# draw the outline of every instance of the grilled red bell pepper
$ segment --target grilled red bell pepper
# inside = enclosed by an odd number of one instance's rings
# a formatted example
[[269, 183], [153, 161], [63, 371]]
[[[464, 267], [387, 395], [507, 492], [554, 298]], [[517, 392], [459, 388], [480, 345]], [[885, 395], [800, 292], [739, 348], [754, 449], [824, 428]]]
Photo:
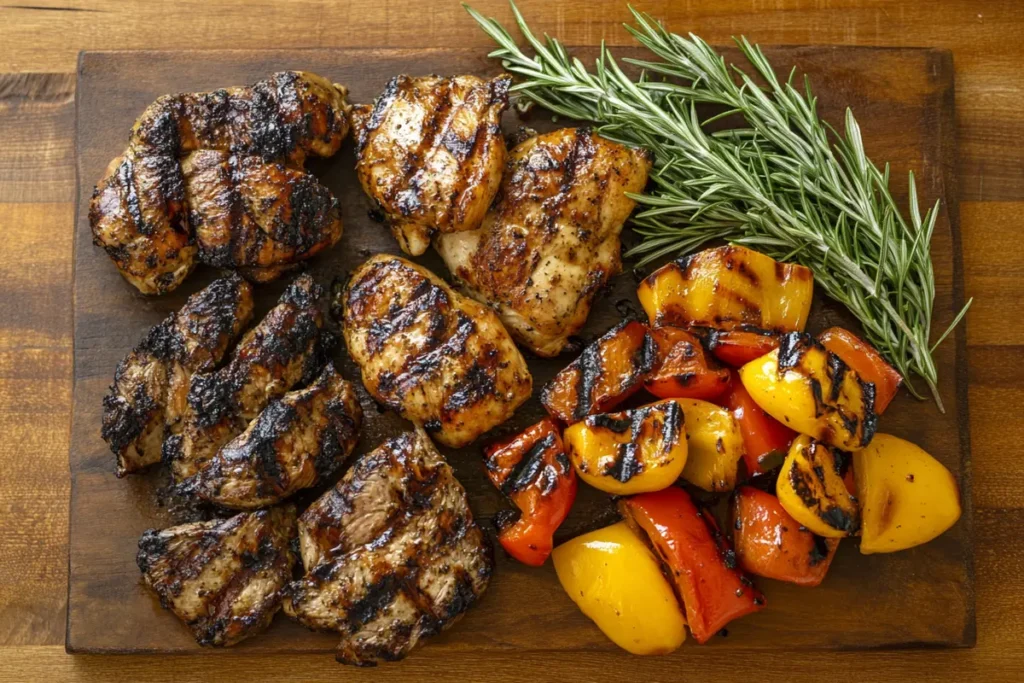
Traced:
[[736, 370], [732, 370], [732, 378], [729, 391], [718, 403], [732, 411], [740, 427], [745, 449], [744, 458], [748, 473], [752, 475], [764, 473], [765, 469], [762, 463], [764, 458], [774, 453], [785, 455], [796, 433], [769, 415], [756, 404], [743, 385]]
[[553, 549], [553, 534], [569, 513], [577, 493], [577, 477], [564, 450], [558, 424], [548, 417], [508, 441], [490, 446], [485, 450], [486, 466], [489, 478], [521, 511], [518, 520], [509, 519], [504, 523], [499, 522], [499, 542], [510, 555], [524, 564], [535, 566], [542, 566]]
[[839, 539], [819, 537], [802, 526], [787, 513], [775, 495], [750, 486], [739, 487], [734, 497], [732, 509], [734, 546], [739, 566], [745, 571], [760, 576], [805, 586], [817, 586], [824, 579], [839, 544]]
[[712, 354], [719, 360], [726, 364], [737, 368], [766, 354], [778, 347], [779, 343], [778, 335], [768, 332], [741, 330], [714, 330], [708, 336], [708, 347]]
[[719, 366], [708, 357], [699, 339], [688, 331], [675, 327], [660, 327], [650, 331], [657, 349], [657, 357], [654, 368], [647, 376], [644, 384], [647, 391], [661, 398], [690, 398], [708, 400], [718, 397], [727, 390], [730, 379], [729, 371]]
[[734, 555], [710, 514], [700, 512], [683, 489], [674, 486], [660, 491], [633, 496], [620, 500], [620, 509], [629, 523], [648, 538], [669, 569], [669, 573], [684, 604], [688, 624], [692, 634], [699, 643], [705, 643], [732, 620], [763, 608], [766, 600], [746, 576], [736, 569]]
[[853, 369], [862, 380], [873, 383], [875, 387], [874, 411], [878, 415], [882, 414], [897, 392], [903, 380], [899, 372], [886, 361], [875, 348], [846, 329], [834, 327], [820, 333], [819, 340], [826, 349], [837, 356], [848, 366]]

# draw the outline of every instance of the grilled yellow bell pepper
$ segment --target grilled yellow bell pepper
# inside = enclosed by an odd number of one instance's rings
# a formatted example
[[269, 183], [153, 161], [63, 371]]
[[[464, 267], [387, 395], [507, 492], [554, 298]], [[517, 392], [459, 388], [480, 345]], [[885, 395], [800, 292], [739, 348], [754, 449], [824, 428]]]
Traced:
[[796, 521], [817, 535], [830, 538], [837, 538], [853, 535], [858, 531], [860, 523], [859, 509], [856, 498], [848, 491], [835, 453], [831, 448], [804, 435], [800, 435], [793, 442], [778, 476], [776, 491], [780, 504]]
[[674, 483], [686, 465], [688, 449], [684, 428], [684, 413], [677, 399], [670, 399], [628, 411], [590, 416], [566, 429], [562, 437], [571, 460], [580, 478], [589, 485], [611, 494], [624, 495], [660, 490]]
[[639, 655], [666, 654], [678, 648], [685, 641], [685, 620], [673, 589], [665, 578], [653, 553], [624, 521], [575, 538], [555, 548], [551, 556], [555, 570], [564, 590], [586, 616], [592, 620], [609, 639], [628, 652]]
[[639, 286], [637, 294], [652, 326], [707, 327], [722, 329], [749, 327], [780, 332], [803, 331], [807, 320], [813, 295], [813, 276], [810, 270], [800, 265], [779, 263], [761, 253], [739, 246], [726, 246], [702, 251], [667, 264], [650, 275]]
[[925, 543], [937, 537], [954, 525], [961, 515], [958, 484], [949, 470], [929, 454], [914, 444], [891, 435], [877, 434], [869, 446], [853, 454], [854, 472], [858, 497], [862, 504], [861, 552], [865, 554], [897, 551]]
[[709, 492], [731, 491], [735, 486], [738, 469], [738, 463], [744, 452], [744, 443], [737, 421], [731, 412], [706, 401], [691, 399], [676, 399], [684, 413], [688, 452], [685, 466], [681, 475], [683, 479]]
[[873, 384], [863, 382], [854, 370], [808, 335], [793, 333], [782, 336], [779, 348], [743, 366], [739, 371], [742, 383], [755, 402], [767, 413], [788, 427], [832, 446], [849, 451], [857, 450], [869, 444], [876, 428], [877, 418], [874, 408], [875, 389]]

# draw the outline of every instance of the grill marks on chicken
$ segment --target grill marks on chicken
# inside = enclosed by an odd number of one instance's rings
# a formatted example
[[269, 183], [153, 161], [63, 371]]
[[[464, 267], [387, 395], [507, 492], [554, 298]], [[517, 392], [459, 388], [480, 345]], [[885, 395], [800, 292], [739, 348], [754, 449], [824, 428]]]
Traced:
[[378, 401], [430, 432], [439, 442], [452, 447], [462, 447], [505, 420], [532, 394], [532, 378], [523, 358], [493, 310], [453, 291], [438, 277], [419, 266], [396, 256], [378, 255], [370, 258], [354, 272], [340, 296], [344, 334], [350, 356], [361, 366], [363, 382], [370, 394]]
[[302, 167], [308, 156], [328, 157], [336, 153], [348, 131], [346, 89], [310, 72], [279, 72], [251, 86], [159, 97], [135, 122], [124, 154], [112, 161], [93, 194], [89, 215], [95, 244], [104, 248], [125, 278], [145, 294], [161, 294], [177, 288], [197, 262], [239, 269], [248, 277], [259, 281], [272, 279], [291, 266], [338, 242], [342, 229], [337, 199]]
[[253, 509], [277, 503], [301, 489], [315, 486], [338, 469], [354, 448], [362, 418], [362, 412], [352, 385], [338, 374], [332, 363], [328, 363], [316, 381], [307, 388], [285, 394], [281, 399], [271, 401], [243, 433], [219, 450], [212, 460], [198, 473], [196, 491], [200, 497], [228, 508]]
[[281, 605], [281, 591], [291, 579], [295, 556], [290, 547], [295, 534], [296, 512], [292, 505], [273, 509], [242, 513], [228, 519], [184, 524], [160, 531], [153, 529], [146, 531], [140, 539], [137, 561], [145, 582], [159, 597], [163, 607], [170, 610], [187, 625], [200, 645], [226, 646], [234, 644], [261, 631], [268, 626]]
[[191, 378], [194, 374], [211, 371], [223, 358], [228, 348], [251, 318], [253, 306], [252, 287], [235, 274], [215, 281], [189, 298], [182, 309], [151, 329], [133, 351], [118, 364], [113, 383], [103, 401], [102, 436], [116, 456], [118, 477], [138, 471], [159, 461], [165, 436], [179, 432]]
[[311, 381], [324, 363], [332, 338], [323, 330], [323, 290], [309, 275], [303, 275], [290, 284], [273, 310], [255, 327], [245, 334], [226, 366], [211, 373], [194, 376], [188, 394], [188, 406], [183, 420], [184, 426], [181, 436], [165, 442], [164, 456], [171, 464], [175, 480], [180, 482], [192, 476], [216, 455], [221, 448], [245, 430], [273, 399], [281, 397], [292, 387]]
[[300, 549], [307, 574], [289, 587], [284, 603], [285, 612], [310, 628], [342, 633], [336, 658], [342, 662], [364, 666], [404, 658], [420, 639], [447, 629], [483, 594], [493, 568], [492, 549], [472, 516], [463, 488], [422, 429], [394, 437], [356, 461], [337, 486], [310, 506], [299, 520]]
[[506, 151], [500, 127], [501, 115], [508, 106], [508, 89], [512, 79], [506, 75], [486, 81], [471, 75], [445, 78], [431, 76], [415, 78], [403, 75], [394, 77], [373, 104], [353, 107], [350, 117], [356, 141], [357, 174], [366, 193], [379, 206], [402, 250], [414, 256], [426, 252], [433, 234], [477, 229], [498, 189]]
[[556, 356], [586, 321], [597, 293], [621, 268], [620, 233], [635, 204], [625, 193], [642, 191], [652, 162], [646, 152], [625, 147], [594, 134], [587, 128], [567, 128], [527, 139], [510, 152], [498, 199], [478, 230], [438, 235], [434, 244], [449, 268], [473, 297], [496, 308], [513, 337], [540, 356]]

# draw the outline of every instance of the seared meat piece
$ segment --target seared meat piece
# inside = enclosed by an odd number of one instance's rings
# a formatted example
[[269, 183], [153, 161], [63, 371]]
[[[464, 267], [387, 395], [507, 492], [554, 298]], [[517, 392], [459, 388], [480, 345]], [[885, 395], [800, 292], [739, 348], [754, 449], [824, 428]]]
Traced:
[[282, 396], [294, 386], [311, 381], [324, 362], [328, 341], [321, 329], [324, 321], [322, 309], [323, 289], [307, 274], [296, 279], [285, 291], [278, 303], [259, 324], [244, 335], [227, 365], [211, 373], [195, 375], [192, 379], [180, 438], [169, 439], [164, 445], [164, 457], [171, 462], [174, 478], [180, 482], [191, 476], [223, 446], [243, 432], [272, 399]]
[[356, 141], [357, 173], [364, 190], [380, 208], [402, 250], [413, 255], [423, 254], [435, 232], [454, 232], [478, 228], [499, 187], [506, 150], [500, 127], [501, 116], [508, 105], [509, 76], [500, 76], [487, 82], [474, 76], [437, 77], [431, 76], [415, 78], [403, 75], [393, 78], [373, 105], [354, 106], [350, 115]]
[[530, 138], [511, 151], [497, 201], [478, 230], [439, 235], [434, 243], [446, 264], [474, 298], [495, 307], [514, 338], [540, 356], [556, 356], [586, 321], [596, 294], [621, 269], [620, 232], [635, 204], [625, 193], [643, 190], [652, 161], [645, 151], [628, 148], [605, 139], [584, 128], [569, 128]]
[[116, 456], [118, 477], [138, 471], [160, 460], [162, 444], [166, 434], [178, 431], [191, 377], [194, 373], [211, 371], [221, 360], [228, 348], [251, 318], [253, 305], [251, 286], [235, 274], [215, 281], [189, 298], [182, 309], [151, 329], [135, 349], [118, 364], [113, 383], [103, 402], [102, 436]]
[[239, 514], [229, 519], [185, 524], [162, 530], [147, 530], [140, 539], [137, 561], [145, 582], [159, 597], [163, 607], [170, 610], [189, 627], [200, 645], [229, 646], [255, 634], [268, 626], [281, 605], [281, 590], [290, 581], [295, 560], [291, 547], [295, 532], [295, 508], [290, 506]]
[[531, 395], [532, 379], [524, 360], [493, 310], [453, 291], [445, 282], [425, 269], [402, 258], [383, 254], [372, 257], [355, 271], [340, 296], [345, 340], [351, 357], [361, 366], [363, 384], [378, 401], [429, 431], [439, 442], [454, 447], [464, 446], [508, 418]]
[[424, 432], [420, 429], [391, 439], [357, 461], [334, 489], [323, 496], [299, 518], [300, 545], [307, 574], [288, 588], [284, 611], [312, 629], [338, 631], [342, 636], [337, 655], [338, 661], [365, 666], [404, 658], [420, 639], [447, 629], [481, 596], [489, 580], [493, 563], [491, 547], [471, 514], [464, 490]]
[[242, 434], [223, 447], [197, 475], [197, 492], [200, 497], [225, 507], [237, 509], [254, 509], [277, 503], [301, 489], [314, 486], [339, 468], [355, 446], [362, 417], [362, 412], [353, 387], [337, 373], [332, 363], [328, 363], [316, 381], [307, 388], [287, 393], [280, 399], [272, 400]]
[[338, 241], [342, 231], [336, 198], [302, 169], [307, 156], [333, 156], [348, 132], [346, 89], [310, 72], [279, 72], [251, 86], [165, 96], [153, 103], [135, 122], [126, 151], [111, 163], [91, 198], [90, 217], [94, 240], [112, 258], [124, 277], [145, 294], [161, 294], [175, 289], [198, 261], [217, 266], [239, 268], [256, 279], [268, 279]]

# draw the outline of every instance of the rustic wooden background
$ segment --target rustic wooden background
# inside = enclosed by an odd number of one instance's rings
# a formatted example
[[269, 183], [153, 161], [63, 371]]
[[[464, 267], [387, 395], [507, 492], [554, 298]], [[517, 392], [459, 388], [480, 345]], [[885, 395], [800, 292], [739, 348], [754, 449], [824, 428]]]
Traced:
[[[34, 1], [0, 5], [0, 272], [0, 598], [0, 681], [64, 680], [257, 680], [267, 677], [329, 680], [368, 673], [339, 669], [325, 656], [68, 657], [63, 652], [67, 545], [67, 461], [71, 388], [71, 253], [74, 189], [73, 128], [74, 68], [79, 49], [153, 48], [387, 46], [490, 46], [455, 2], [409, 3], [401, 0], [144, 2], [133, 0]], [[1024, 261], [1018, 212], [1024, 211], [1024, 77], [1021, 73], [1024, 2], [952, 0], [900, 3], [863, 0], [720, 0], [709, 2], [638, 1], [634, 4], [664, 18], [676, 31], [693, 30], [716, 44], [742, 32], [764, 44], [844, 44], [934, 46], [954, 50], [961, 213], [967, 292], [978, 299], [968, 321], [976, 547], [978, 645], [974, 650], [852, 653], [759, 653], [756, 658], [737, 659], [734, 652], [701, 660], [713, 670], [671, 672], [673, 679], [756, 680], [851, 679], [1019, 680], [1024, 653], [1024, 467], [1018, 463], [1024, 420], [1018, 406], [1024, 398]], [[629, 42], [617, 24], [626, 18], [625, 0], [593, 0], [563, 4], [552, 0], [522, 0], [520, 5], [537, 29], [556, 33], [570, 43]], [[462, 657], [456, 666], [428, 648], [403, 666], [381, 668], [369, 674], [379, 678], [544, 679], [552, 654], [524, 652], [510, 659]], [[665, 678], [656, 660], [586, 652], [570, 662], [578, 678]], [[478, 0], [477, 7], [507, 20], [511, 14], [502, 1]]]

